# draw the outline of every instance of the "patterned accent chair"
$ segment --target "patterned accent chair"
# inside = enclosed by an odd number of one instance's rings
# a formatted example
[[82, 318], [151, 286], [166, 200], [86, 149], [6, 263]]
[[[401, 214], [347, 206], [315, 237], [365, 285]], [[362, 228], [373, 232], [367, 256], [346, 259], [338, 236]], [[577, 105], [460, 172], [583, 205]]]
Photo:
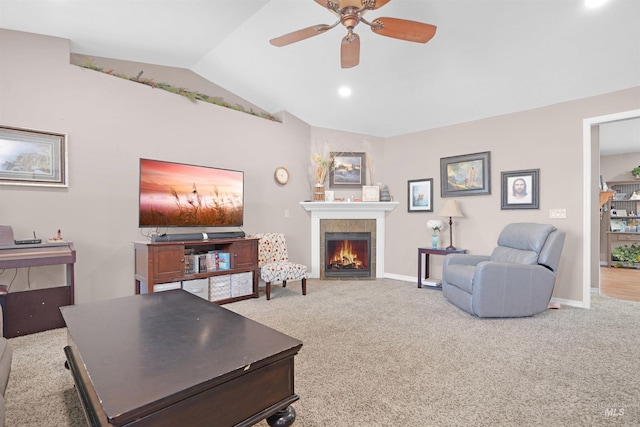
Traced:
[[498, 239], [498, 245], [490, 255], [449, 254], [444, 258], [442, 288], [445, 298], [454, 305], [471, 314], [480, 317], [519, 317], [532, 316], [547, 309], [553, 291], [565, 237], [565, 233], [548, 224], [522, 223], [514, 223], [506, 225]]
[[252, 236], [259, 239], [258, 250], [258, 262], [261, 278], [266, 283], [266, 299], [270, 301], [271, 295], [271, 284], [281, 282], [285, 288], [288, 280], [302, 280], [302, 294], [306, 295], [307, 266], [291, 262], [289, 260], [285, 237], [283, 233], [259, 233]]

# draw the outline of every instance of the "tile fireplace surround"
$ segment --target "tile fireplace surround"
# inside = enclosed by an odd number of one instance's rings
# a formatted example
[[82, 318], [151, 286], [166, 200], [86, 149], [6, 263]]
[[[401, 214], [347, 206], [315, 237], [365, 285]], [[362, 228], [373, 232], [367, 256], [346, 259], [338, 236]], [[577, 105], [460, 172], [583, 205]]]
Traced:
[[392, 211], [400, 202], [301, 202], [300, 205], [311, 214], [311, 270], [308, 277], [315, 278], [320, 278], [321, 266], [321, 247], [325, 246], [321, 239], [321, 232], [320, 221], [325, 219], [336, 220], [371, 219], [376, 221], [375, 270], [372, 274], [372, 278], [380, 278], [384, 277], [385, 253], [385, 221], [386, 213]]

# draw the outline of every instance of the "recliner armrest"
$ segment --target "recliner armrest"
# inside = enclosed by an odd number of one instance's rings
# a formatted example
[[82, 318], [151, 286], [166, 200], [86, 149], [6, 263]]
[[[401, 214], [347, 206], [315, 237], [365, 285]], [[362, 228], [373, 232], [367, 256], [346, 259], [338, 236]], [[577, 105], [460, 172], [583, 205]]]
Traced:
[[527, 283], [541, 279], [555, 281], [555, 273], [544, 266], [538, 265], [521, 264], [513, 263], [504, 263], [492, 261], [487, 261], [477, 266], [474, 276], [474, 282], [491, 283], [497, 280], [491, 280], [493, 275], [497, 275], [501, 281], [506, 280], [510, 277], [511, 279], [520, 278], [515, 281], [516, 285], [510, 285], [516, 287], [518, 283]]
[[480, 317], [516, 317], [533, 315], [545, 310], [552, 295], [555, 282], [555, 273], [542, 266], [489, 262], [479, 264], [475, 271], [472, 301], [473, 312]]

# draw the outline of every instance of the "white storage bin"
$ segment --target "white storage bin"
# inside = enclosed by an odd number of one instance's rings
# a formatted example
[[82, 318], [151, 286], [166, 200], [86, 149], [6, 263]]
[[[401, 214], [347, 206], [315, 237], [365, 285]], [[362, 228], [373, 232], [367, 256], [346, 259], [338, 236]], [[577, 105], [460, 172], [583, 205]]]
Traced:
[[208, 295], [209, 289], [209, 281], [206, 277], [202, 279], [198, 279], [185, 281], [182, 282], [182, 289], [188, 292], [198, 296], [208, 301], [209, 293]]
[[209, 301], [214, 301], [231, 298], [231, 275], [222, 275], [220, 276], [215, 276], [209, 277]]
[[231, 296], [234, 297], [249, 295], [253, 292], [253, 275], [250, 271], [245, 273], [239, 273], [231, 275]]
[[158, 292], [176, 289], [180, 289], [181, 287], [181, 282], [172, 282], [170, 283], [158, 284], [153, 286], [153, 292]]

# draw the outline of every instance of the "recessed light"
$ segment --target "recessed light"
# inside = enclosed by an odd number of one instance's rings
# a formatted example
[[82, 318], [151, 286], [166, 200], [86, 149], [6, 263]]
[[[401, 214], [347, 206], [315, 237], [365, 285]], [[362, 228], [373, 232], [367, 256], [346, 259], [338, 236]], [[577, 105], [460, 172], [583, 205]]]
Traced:
[[606, 0], [585, 0], [585, 6], [589, 8], [595, 8], [599, 7], [603, 5], [608, 1]]
[[339, 95], [343, 97], [349, 97], [351, 94], [351, 90], [349, 87], [343, 86], [344, 87], [340, 87], [338, 91]]

